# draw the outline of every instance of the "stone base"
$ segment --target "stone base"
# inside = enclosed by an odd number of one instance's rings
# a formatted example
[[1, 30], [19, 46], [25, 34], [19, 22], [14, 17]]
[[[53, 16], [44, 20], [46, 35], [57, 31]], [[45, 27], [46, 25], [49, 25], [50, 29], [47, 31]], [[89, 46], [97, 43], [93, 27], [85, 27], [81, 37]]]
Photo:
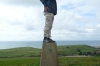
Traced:
[[43, 43], [42, 48], [41, 59], [40, 66], [59, 66], [58, 59], [57, 47], [56, 43]]

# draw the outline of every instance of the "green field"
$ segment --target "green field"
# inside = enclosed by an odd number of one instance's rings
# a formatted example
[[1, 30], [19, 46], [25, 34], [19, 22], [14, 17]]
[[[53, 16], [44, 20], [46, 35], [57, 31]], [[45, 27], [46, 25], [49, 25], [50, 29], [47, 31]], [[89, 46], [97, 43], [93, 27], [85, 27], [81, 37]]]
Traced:
[[6, 49], [0, 50], [0, 58], [7, 58], [20, 57], [37, 57], [38, 55], [38, 58], [41, 54], [40, 55], [41, 49], [29, 47], [21, 47], [19, 48]]
[[[59, 57], [59, 66], [100, 66], [100, 57]], [[40, 66], [40, 58], [38, 58], [40, 57], [36, 58], [30, 57], [32, 58], [10, 58], [6, 59], [8, 58], [3, 59], [5, 58], [1, 59], [0, 60], [0, 66]]]
[[83, 55], [91, 55], [98, 50], [97, 49], [97, 48], [92, 47], [87, 45], [69, 45], [65, 46], [58, 46], [58, 54], [62, 56], [63, 54], [63, 56], [70, 55], [80, 55], [78, 54]]
[[[76, 55], [97, 55], [97, 53], [98, 49], [87, 45], [65, 45], [63, 46], [58, 46], [57, 48], [58, 52], [58, 56], [63, 56]], [[22, 47], [18, 48], [6, 49], [0, 50], [0, 58], [8, 58], [21, 57], [40, 57], [41, 55], [41, 49], [30, 47]]]
[[[100, 48], [96, 48], [86, 45], [65, 45], [63, 46], [59, 46], [57, 47], [59, 60], [59, 66], [100, 66]], [[0, 50], [0, 66], [40, 66], [40, 59], [41, 53], [41, 49], [30, 47], [20, 47], [20, 48], [4, 49]]]

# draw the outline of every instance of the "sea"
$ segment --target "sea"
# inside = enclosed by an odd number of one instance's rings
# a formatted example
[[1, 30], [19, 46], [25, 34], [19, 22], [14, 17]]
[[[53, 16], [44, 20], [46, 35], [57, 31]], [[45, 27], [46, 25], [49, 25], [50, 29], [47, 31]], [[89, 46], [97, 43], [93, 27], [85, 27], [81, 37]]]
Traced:
[[[14, 48], [23, 47], [27, 47], [40, 48], [41, 50], [42, 46], [42, 43], [44, 42], [40, 41], [0, 41], [0, 49], [7, 49]], [[83, 40], [79, 41], [81, 40], [77, 41], [79, 40], [74, 41], [76, 40], [72, 41], [71, 40], [69, 41], [56, 41], [57, 46], [64, 45], [84, 45], [95, 46], [99, 46], [100, 48], [100, 40]]]

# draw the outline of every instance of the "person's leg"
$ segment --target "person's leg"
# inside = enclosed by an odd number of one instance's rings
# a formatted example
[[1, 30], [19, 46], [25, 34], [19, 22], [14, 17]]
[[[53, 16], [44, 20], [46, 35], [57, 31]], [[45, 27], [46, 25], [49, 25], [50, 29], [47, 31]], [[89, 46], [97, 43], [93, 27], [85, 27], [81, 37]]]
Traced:
[[51, 36], [51, 31], [54, 18], [54, 17], [53, 13], [46, 13], [44, 14], [45, 16], [45, 22], [44, 33], [44, 37], [50, 38]]
[[[51, 31], [53, 23], [54, 18], [54, 14], [52, 13], [46, 13], [44, 14], [46, 18], [45, 21], [44, 33], [44, 37], [49, 38], [51, 37]], [[52, 41], [53, 41], [53, 40], [52, 39]]]
[[51, 31], [54, 19], [54, 14], [52, 17], [51, 29], [49, 31], [49, 35], [48, 33], [50, 39], [51, 35]]

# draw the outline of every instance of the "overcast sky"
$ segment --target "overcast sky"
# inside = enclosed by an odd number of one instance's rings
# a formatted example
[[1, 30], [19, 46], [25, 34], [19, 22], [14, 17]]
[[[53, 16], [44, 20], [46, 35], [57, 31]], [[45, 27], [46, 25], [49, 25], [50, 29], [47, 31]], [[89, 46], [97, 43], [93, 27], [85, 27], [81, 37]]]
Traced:
[[[100, 0], [57, 0], [58, 8], [58, 13], [55, 17], [52, 32], [52, 38], [55, 40], [99, 40], [100, 38]], [[43, 38], [43, 33], [45, 18], [43, 14], [43, 6], [40, 0], [0, 0], [0, 41], [29, 41], [42, 40]]]

